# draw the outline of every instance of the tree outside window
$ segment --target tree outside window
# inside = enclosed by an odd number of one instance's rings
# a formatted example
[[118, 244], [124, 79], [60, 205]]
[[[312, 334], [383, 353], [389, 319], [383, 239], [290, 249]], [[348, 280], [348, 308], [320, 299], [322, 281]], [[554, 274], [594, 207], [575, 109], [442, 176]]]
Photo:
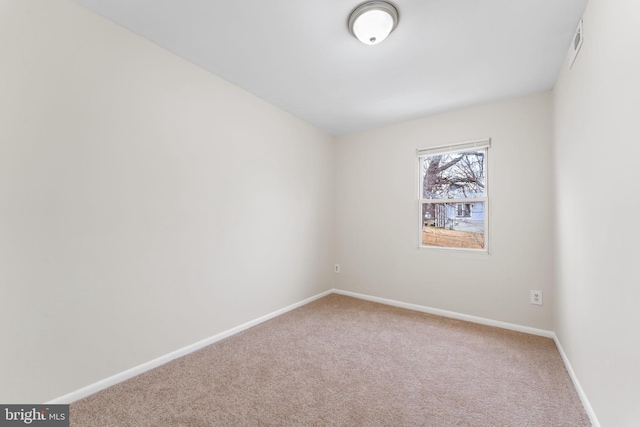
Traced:
[[487, 159], [489, 140], [484, 143], [473, 143], [476, 147], [468, 149], [469, 144], [460, 144], [460, 151], [456, 151], [455, 146], [446, 148], [446, 152], [439, 153], [437, 149], [419, 150], [420, 183], [421, 247], [440, 247], [477, 250], [486, 250], [487, 236]]

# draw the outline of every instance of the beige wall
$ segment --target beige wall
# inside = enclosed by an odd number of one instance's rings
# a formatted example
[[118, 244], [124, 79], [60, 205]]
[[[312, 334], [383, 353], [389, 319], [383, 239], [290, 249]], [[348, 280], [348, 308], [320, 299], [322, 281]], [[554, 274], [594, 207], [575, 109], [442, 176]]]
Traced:
[[[65, 0], [0, 0], [0, 335], [0, 402], [38, 402], [52, 399], [333, 287], [536, 328], [555, 330], [602, 425], [631, 426], [640, 416], [640, 339], [634, 328], [639, 325], [640, 277], [636, 265], [640, 233], [633, 222], [640, 205], [635, 196], [640, 152], [636, 134], [640, 36], [635, 17], [640, 16], [640, 3], [629, 0], [591, 0], [584, 19], [585, 43], [573, 69], [563, 68], [553, 93], [540, 94], [427, 118], [334, 139], [237, 88]], [[487, 257], [453, 255], [418, 249], [415, 149], [486, 137], [493, 138], [489, 159], [491, 255]], [[530, 289], [544, 290], [545, 306], [529, 305]], [[340, 275], [330, 273], [334, 260], [343, 266]]]
[[[341, 263], [342, 271], [337, 278], [337, 288], [547, 330], [552, 330], [553, 244], [553, 197], [551, 153], [552, 133], [551, 93], [536, 95], [426, 118], [340, 138], [336, 142], [336, 261]], [[418, 247], [418, 221], [415, 149], [486, 138], [493, 138], [489, 155], [490, 207], [490, 257], [476, 257], [439, 253]], [[546, 299], [543, 307], [531, 305], [529, 301], [531, 289], [542, 290]]]
[[554, 88], [555, 122], [555, 164], [557, 179], [558, 279], [555, 329], [578, 378], [602, 426], [637, 426], [640, 419], [640, 319], [640, 274], [638, 270], [640, 233], [636, 213], [640, 212], [638, 183], [640, 179], [640, 138], [638, 133], [640, 85], [640, 28], [637, 21], [640, 16], [640, 2], [633, 0], [591, 0], [584, 15], [584, 44], [571, 70], [566, 63]]
[[332, 287], [332, 138], [259, 99], [67, 1], [3, 0], [0, 4], [0, 282], [0, 402], [40, 402], [52, 399], [313, 295]]

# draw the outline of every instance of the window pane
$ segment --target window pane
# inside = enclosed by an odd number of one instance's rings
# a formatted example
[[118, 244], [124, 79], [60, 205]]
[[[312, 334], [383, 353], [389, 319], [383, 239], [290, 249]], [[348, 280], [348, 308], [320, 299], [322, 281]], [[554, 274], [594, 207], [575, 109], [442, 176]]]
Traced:
[[482, 197], [486, 196], [485, 181], [485, 161], [486, 149], [464, 152], [430, 156], [421, 158], [422, 198], [429, 199], [464, 198]]
[[[484, 249], [485, 241], [485, 201], [466, 204], [442, 203], [423, 203], [422, 208], [422, 245], [429, 246], [475, 249]], [[465, 217], [467, 205], [469, 209], [469, 215]], [[459, 207], [463, 216], [457, 215], [459, 211]]]

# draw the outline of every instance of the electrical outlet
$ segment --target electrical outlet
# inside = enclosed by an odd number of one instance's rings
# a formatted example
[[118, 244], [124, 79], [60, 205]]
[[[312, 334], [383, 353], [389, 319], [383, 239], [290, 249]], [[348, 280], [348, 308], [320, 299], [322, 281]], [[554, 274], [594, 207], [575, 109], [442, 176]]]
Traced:
[[340, 264], [334, 264], [334, 273], [340, 273]]
[[536, 290], [531, 290], [530, 297], [531, 301], [530, 299], [531, 304], [542, 305], [543, 305], [543, 300], [542, 291]]

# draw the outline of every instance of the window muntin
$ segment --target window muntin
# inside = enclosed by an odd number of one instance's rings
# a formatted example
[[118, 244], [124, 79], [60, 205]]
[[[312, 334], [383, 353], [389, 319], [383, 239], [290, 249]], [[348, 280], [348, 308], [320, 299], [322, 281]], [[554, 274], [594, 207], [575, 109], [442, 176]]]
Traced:
[[418, 150], [419, 166], [420, 246], [483, 251], [487, 251], [488, 198], [487, 183], [487, 157], [490, 140], [483, 140], [474, 142], [434, 149]]

